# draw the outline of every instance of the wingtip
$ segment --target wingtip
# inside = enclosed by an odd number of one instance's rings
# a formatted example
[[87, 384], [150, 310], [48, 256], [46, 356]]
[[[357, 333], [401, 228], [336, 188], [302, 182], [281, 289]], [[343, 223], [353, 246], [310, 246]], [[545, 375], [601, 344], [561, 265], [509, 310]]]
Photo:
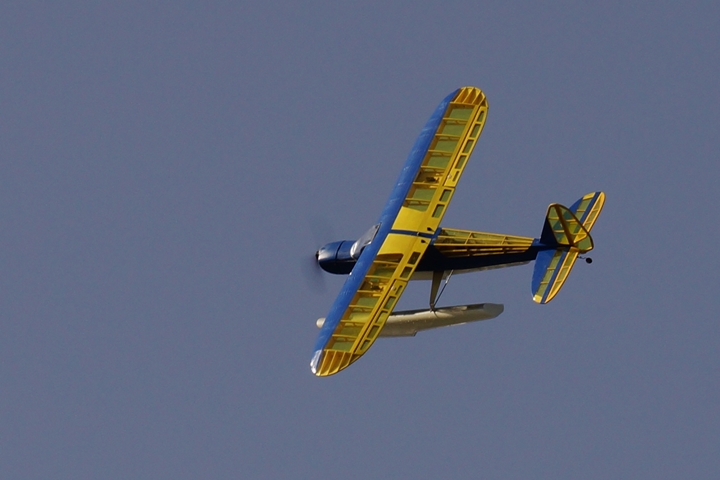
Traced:
[[312, 359], [310, 363], [310, 367], [313, 374], [318, 375], [318, 365], [319, 365], [322, 353], [322, 350], [317, 350], [314, 354]]

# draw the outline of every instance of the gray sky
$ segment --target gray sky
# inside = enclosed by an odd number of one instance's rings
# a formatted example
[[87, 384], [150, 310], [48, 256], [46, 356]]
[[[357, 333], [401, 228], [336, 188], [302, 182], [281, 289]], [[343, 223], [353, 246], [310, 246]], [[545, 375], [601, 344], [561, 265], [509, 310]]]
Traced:
[[[720, 469], [720, 321], [718, 239], [720, 8], [716, 2], [423, 2], [161, 2], [63, 2], [5, 1], [0, 10], [0, 479], [373, 478], [716, 478]], [[587, 192], [603, 189], [609, 198], [594, 231], [593, 265], [578, 264], [560, 294], [547, 306], [531, 302], [531, 266], [454, 277], [441, 300], [444, 305], [486, 302], [505, 303], [505, 313], [495, 320], [419, 334], [413, 339], [380, 339], [363, 359], [334, 377], [316, 379], [309, 370], [317, 318], [325, 315], [344, 279], [328, 276], [322, 294], [309, 286], [300, 266], [323, 241], [357, 238], [377, 219], [409, 150], [431, 112], [444, 96], [463, 84], [482, 87], [491, 104], [486, 127], [442, 225], [538, 237], [548, 203], [570, 204]], [[403, 296], [401, 309], [427, 305], [429, 282], [417, 282]]]

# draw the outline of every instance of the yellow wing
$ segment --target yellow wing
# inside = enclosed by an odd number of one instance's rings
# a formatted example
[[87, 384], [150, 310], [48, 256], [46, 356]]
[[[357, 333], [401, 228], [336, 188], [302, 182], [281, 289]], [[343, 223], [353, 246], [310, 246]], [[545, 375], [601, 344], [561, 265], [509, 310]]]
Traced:
[[[488, 104], [482, 91], [474, 87], [465, 87], [458, 90], [448, 104], [425, 150], [411, 153], [411, 159], [417, 152], [419, 165], [408, 162], [417, 172], [412, 182], [399, 210], [386, 233], [379, 248], [369, 267], [363, 272], [362, 256], [339, 295], [335, 305], [342, 309], [332, 331], [326, 339], [321, 332], [311, 366], [317, 376], [331, 375], [347, 367], [365, 353], [378, 336], [436, 231], [451, 199], [458, 181], [481, 133], [486, 117]], [[404, 182], [402, 173], [397, 187], [402, 187]], [[361, 274], [363, 279], [352, 278], [353, 274]], [[331, 320], [333, 309], [325, 322]]]
[[445, 210], [451, 199], [458, 181], [464, 169], [484, 126], [488, 108], [487, 100], [480, 89], [473, 87], [464, 87], [459, 90], [455, 98], [449, 105], [432, 141], [398, 216], [393, 225], [393, 230], [402, 230], [433, 233], [437, 230]]

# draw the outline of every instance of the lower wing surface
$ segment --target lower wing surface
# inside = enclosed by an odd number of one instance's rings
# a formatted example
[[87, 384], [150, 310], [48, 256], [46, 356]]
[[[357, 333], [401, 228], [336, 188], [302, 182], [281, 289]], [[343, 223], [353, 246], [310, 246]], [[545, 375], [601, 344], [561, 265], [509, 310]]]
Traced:
[[365, 353], [378, 336], [436, 231], [454, 192], [455, 187], [483, 128], [488, 108], [486, 99], [482, 91], [474, 87], [463, 87], [452, 93], [442, 101], [426, 124], [412, 149], [380, 218], [378, 231], [371, 243], [366, 246], [341, 290], [324, 322], [317, 340], [311, 364], [312, 372], [319, 376], [331, 375], [347, 367]]

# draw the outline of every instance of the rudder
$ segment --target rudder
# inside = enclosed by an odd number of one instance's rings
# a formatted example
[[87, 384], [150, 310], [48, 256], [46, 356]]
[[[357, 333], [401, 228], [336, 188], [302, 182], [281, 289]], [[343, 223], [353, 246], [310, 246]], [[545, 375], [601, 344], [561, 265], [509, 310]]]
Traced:
[[544, 226], [541, 238], [541, 243], [552, 246], [575, 247], [582, 253], [589, 251], [593, 248], [593, 242], [588, 231], [577, 217], [573, 213], [569, 208], [559, 204], [551, 204], [548, 209]]

